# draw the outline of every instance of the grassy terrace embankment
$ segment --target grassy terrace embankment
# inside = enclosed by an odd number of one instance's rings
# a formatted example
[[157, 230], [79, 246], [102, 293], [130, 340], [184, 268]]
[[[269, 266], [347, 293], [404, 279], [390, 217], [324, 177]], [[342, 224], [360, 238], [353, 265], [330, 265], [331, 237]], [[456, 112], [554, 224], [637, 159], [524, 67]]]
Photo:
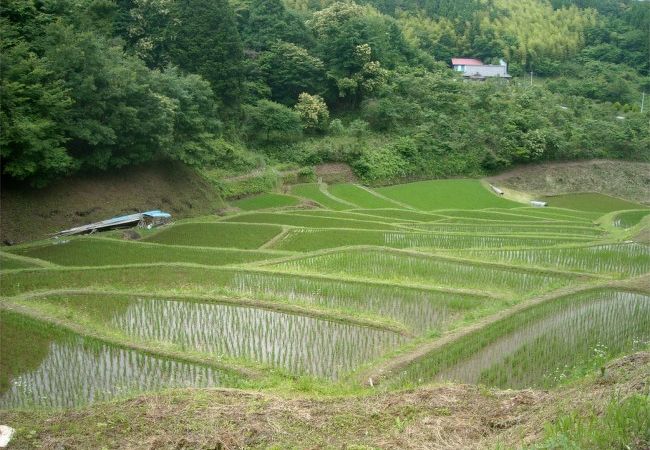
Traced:
[[[418, 394], [441, 388], [421, 388], [413, 393], [399, 393], [404, 387], [456, 380], [509, 388], [540, 386], [566, 390], [582, 376], [598, 377], [599, 367], [616, 356], [649, 348], [650, 247], [628, 240], [645, 232], [649, 220], [644, 209], [603, 213], [600, 209], [534, 208], [499, 198], [478, 181], [453, 180], [417, 183], [374, 190], [356, 185], [298, 185], [291, 192], [303, 206], [286, 210], [285, 197], [261, 196], [241, 205], [253, 211], [183, 220], [144, 234], [140, 241], [123, 241], [118, 233], [20, 245], [0, 252], [0, 302], [7, 339], [16, 343], [15, 355], [29, 342], [24, 333], [37, 335], [40, 351], [3, 369], [0, 408], [61, 407], [132, 396], [169, 387], [224, 387], [268, 389], [264, 402], [287, 402], [299, 392], [320, 396], [304, 400], [312, 412], [337, 403], [342, 395], [355, 406], [371, 403], [378, 407], [393, 396], [417, 399], [412, 415], [399, 415], [385, 437], [406, 439], [407, 423], [424, 436], [420, 442], [438, 442], [420, 428], [427, 402]], [[1, 416], [37, 427], [35, 441], [21, 428], [18, 444], [62, 442], [65, 437], [39, 422], [47, 413], [2, 412]], [[215, 391], [195, 390], [188, 394], [177, 391], [146, 398], [182, 398], [196, 424], [208, 423], [197, 417], [195, 400], [211, 398]], [[262, 446], [269, 442], [318, 445], [324, 435], [316, 431], [312, 441], [282, 437], [265, 429], [268, 439], [240, 441]], [[356, 431], [343, 412], [324, 415], [323, 421], [340, 421], [342, 433], [356, 443]], [[510, 425], [497, 432], [466, 437], [474, 445], [501, 436], [512, 440]], [[109, 414], [111, 403], [90, 406], [86, 414]], [[73, 430], [67, 435], [74, 441], [90, 445], [93, 439]], [[463, 408], [453, 408], [438, 417], [465, 418]], [[349, 413], [385, 428], [384, 418]], [[450, 388], [460, 398], [471, 398], [477, 390]], [[256, 403], [246, 391], [234, 391], [238, 401]], [[384, 393], [370, 398], [369, 380]], [[133, 445], [134, 429], [120, 444]], [[95, 381], [78, 388], [81, 378], [90, 377]], [[311, 200], [329, 208], [306, 208]], [[153, 373], [160, 373], [155, 383], [146, 382]], [[51, 370], [59, 370], [61, 377], [47, 377]], [[218, 414], [204, 420], [224, 420]]]

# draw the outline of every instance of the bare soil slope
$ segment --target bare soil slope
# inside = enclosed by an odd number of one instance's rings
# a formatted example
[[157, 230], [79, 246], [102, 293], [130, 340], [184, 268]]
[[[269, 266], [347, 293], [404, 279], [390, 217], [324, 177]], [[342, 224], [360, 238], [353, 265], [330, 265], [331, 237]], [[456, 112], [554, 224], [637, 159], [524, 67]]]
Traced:
[[601, 411], [616, 393], [621, 399], [633, 394], [647, 393], [650, 384], [650, 352], [640, 352], [607, 364], [604, 376], [596, 375], [575, 385], [550, 391], [514, 390], [499, 391], [465, 385], [444, 385], [421, 388], [410, 391], [351, 397], [317, 398], [300, 395], [274, 394], [228, 389], [180, 390], [98, 405], [81, 410], [61, 412], [33, 411], [0, 412], [0, 422], [18, 428], [18, 434], [11, 448], [41, 448], [48, 449], [71, 448], [171, 449], [188, 448], [224, 449], [247, 448], [366, 448], [439, 449], [493, 448], [496, 444], [506, 448], [527, 446], [543, 437], [544, 424], [572, 411]]
[[224, 204], [213, 188], [192, 170], [181, 164], [168, 162], [158, 162], [145, 165], [103, 173], [74, 176], [57, 182], [42, 189], [19, 188], [3, 184], [1, 193], [0, 216], [0, 241], [19, 242], [41, 238], [62, 229], [112, 217], [118, 215], [154, 209], [160, 209], [170, 212], [176, 218], [213, 213]]
[[550, 163], [522, 166], [498, 175], [488, 178], [489, 182], [495, 185], [540, 195], [549, 195], [578, 192], [596, 192], [639, 202], [650, 205], [650, 163], [603, 160], [586, 161], [559, 163]]

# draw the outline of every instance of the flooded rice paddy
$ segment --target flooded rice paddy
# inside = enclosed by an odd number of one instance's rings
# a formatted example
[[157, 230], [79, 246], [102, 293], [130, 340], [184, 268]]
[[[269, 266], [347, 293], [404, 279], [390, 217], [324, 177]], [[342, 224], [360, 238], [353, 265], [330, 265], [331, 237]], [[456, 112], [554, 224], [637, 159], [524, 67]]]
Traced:
[[190, 351], [218, 357], [223, 356], [245, 359], [286, 370], [290, 373], [300, 375], [304, 374], [331, 379], [335, 379], [353, 370], [358, 366], [405, 342], [406, 337], [391, 331], [305, 316], [255, 308], [207, 302], [118, 296], [69, 296], [38, 301], [81, 314], [109, 328], [118, 330], [136, 341], [172, 344], [181, 351]]
[[0, 373], [0, 409], [35, 407], [73, 407], [122, 396], [168, 388], [189, 387], [208, 387], [231, 385], [236, 382], [236, 377], [210, 367], [171, 360], [128, 349], [120, 348], [53, 329], [41, 323], [10, 314], [2, 313], [2, 369]]
[[448, 381], [495, 386], [506, 388], [551, 387], [582, 371], [597, 369], [600, 364], [617, 355], [646, 348], [650, 343], [650, 296], [632, 292], [600, 290], [573, 295], [530, 308], [482, 329], [438, 350], [407, 368], [398, 377], [398, 383], [405, 384], [438, 381]]

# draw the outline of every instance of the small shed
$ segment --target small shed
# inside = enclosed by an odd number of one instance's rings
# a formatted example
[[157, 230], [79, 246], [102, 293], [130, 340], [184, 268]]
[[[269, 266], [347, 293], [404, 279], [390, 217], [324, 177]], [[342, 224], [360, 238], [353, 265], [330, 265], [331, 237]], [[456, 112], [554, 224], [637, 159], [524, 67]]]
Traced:
[[93, 233], [97, 231], [105, 231], [118, 228], [124, 228], [138, 226], [150, 228], [167, 223], [171, 220], [171, 214], [158, 210], [153, 210], [142, 213], [138, 213], [116, 217], [93, 223], [60, 231], [54, 236], [67, 236], [80, 234]]
[[145, 227], [149, 229], [153, 227], [162, 225], [170, 222], [171, 218], [171, 214], [158, 210], [153, 210], [142, 213], [142, 217], [138, 225], [141, 227]]

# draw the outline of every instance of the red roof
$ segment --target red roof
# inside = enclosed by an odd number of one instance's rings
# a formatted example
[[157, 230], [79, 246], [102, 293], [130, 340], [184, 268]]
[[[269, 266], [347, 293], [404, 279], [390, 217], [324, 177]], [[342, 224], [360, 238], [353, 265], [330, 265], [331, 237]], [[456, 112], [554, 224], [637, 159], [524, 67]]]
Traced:
[[479, 59], [467, 58], [452, 58], [452, 65], [464, 65], [468, 66], [483, 65], [482, 61], [478, 60]]

